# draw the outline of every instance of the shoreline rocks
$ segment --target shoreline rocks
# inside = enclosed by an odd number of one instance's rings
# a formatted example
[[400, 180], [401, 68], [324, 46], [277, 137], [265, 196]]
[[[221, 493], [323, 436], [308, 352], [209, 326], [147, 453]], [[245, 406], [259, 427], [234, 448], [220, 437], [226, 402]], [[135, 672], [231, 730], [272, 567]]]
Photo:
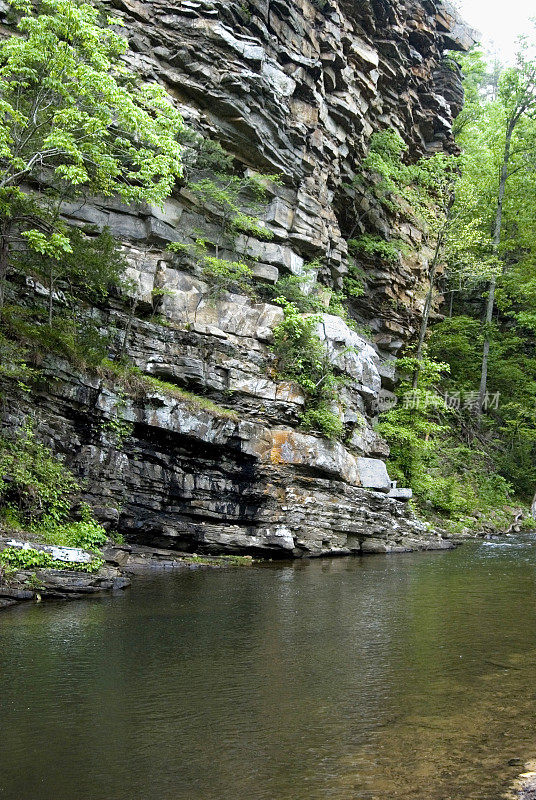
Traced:
[[9, 583], [0, 582], [0, 610], [21, 602], [49, 600], [74, 600], [87, 596], [110, 592], [114, 593], [129, 587], [131, 582], [119, 569], [105, 564], [97, 573], [86, 573], [72, 570], [37, 568], [29, 570], [17, 570], [9, 579]]
[[[161, 571], [249, 566], [254, 562], [250, 556], [208, 556], [147, 547], [122, 544], [110, 544], [102, 549], [100, 554], [106, 563], [96, 573], [89, 573], [78, 570], [42, 568], [18, 569], [11, 574], [7, 580], [0, 575], [0, 610], [25, 602], [40, 602], [48, 600], [73, 600], [105, 593], [117, 593], [131, 586], [130, 575], [141, 574], [154, 570]], [[67, 565], [72, 554], [58, 551], [77, 550], [81, 548], [61, 548], [32, 541], [18, 543], [45, 552], [55, 551], [55, 557], [61, 556]], [[11, 546], [10, 540], [0, 537], [0, 546]], [[85, 551], [79, 551], [85, 555], [92, 556]], [[85, 563], [86, 559], [75, 563]]]
[[525, 763], [525, 772], [520, 774], [509, 791], [505, 796], [505, 800], [536, 800], [536, 760]]

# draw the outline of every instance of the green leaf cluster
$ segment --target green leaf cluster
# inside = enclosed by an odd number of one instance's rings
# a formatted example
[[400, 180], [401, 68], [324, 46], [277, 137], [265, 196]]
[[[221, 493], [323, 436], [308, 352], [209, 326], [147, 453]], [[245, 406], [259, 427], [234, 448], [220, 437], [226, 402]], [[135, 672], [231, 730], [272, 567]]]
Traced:
[[219, 297], [226, 291], [236, 291], [248, 294], [252, 293], [253, 275], [251, 267], [242, 261], [233, 261], [210, 254], [209, 249], [210, 243], [203, 239], [199, 238], [193, 244], [173, 243], [168, 246], [168, 250], [177, 254], [186, 254], [192, 256], [201, 267], [201, 276], [209, 283], [212, 297]]
[[300, 420], [304, 428], [318, 430], [330, 439], [341, 438], [343, 431], [343, 422], [333, 409], [341, 405], [338, 390], [344, 379], [337, 374], [330, 360], [325, 344], [317, 335], [316, 328], [321, 317], [317, 315], [303, 314], [295, 304], [282, 297], [278, 301], [284, 312], [284, 320], [274, 328], [273, 350], [277, 357], [277, 367], [278, 375], [281, 379], [293, 381], [301, 387], [306, 397], [306, 409]]
[[[415, 163], [406, 163], [408, 147], [398, 132], [390, 128], [372, 133], [368, 155], [362, 160], [367, 186], [367, 191], [377, 198], [380, 204], [390, 211], [400, 211], [400, 198], [405, 202], [406, 213], [415, 217], [420, 223], [425, 222], [433, 231], [440, 223], [438, 216], [438, 205], [443, 211], [452, 190], [453, 178], [457, 171], [457, 159], [441, 152], [428, 157], [423, 157]], [[363, 183], [364, 175], [358, 179]]]
[[128, 202], [162, 202], [170, 193], [177, 176], [181, 174], [181, 148], [176, 138], [182, 127], [181, 117], [162, 87], [154, 83], [138, 84], [122, 64], [121, 57], [127, 50], [127, 43], [92, 4], [75, 0], [38, 0], [36, 4], [12, 0], [11, 4], [21, 13], [17, 34], [0, 43], [0, 106], [2, 110], [0, 125], [0, 190], [5, 201], [28, 180], [50, 170], [56, 184], [80, 191], [87, 190], [106, 196], [117, 194]]
[[[42, 541], [52, 544], [79, 547], [94, 551], [107, 542], [107, 535], [103, 528], [95, 521], [88, 505], [78, 503], [80, 486], [70, 471], [36, 436], [31, 423], [27, 423], [13, 438], [0, 438], [0, 506], [3, 522], [9, 526], [28, 530]], [[78, 519], [73, 519], [73, 508], [79, 504]]]
[[[504, 477], [493, 470], [493, 462], [487, 449], [476, 443], [471, 446], [459, 439], [459, 418], [460, 410], [456, 411], [446, 403], [444, 390], [450, 388], [450, 364], [436, 361], [425, 354], [420, 360], [410, 357], [399, 359], [397, 365], [404, 376], [397, 388], [398, 405], [381, 415], [377, 430], [387, 441], [391, 450], [388, 468], [391, 477], [413, 490], [417, 508], [421, 514], [432, 519], [439, 514], [442, 524], [454, 530], [464, 527], [478, 528], [484, 520], [488, 520], [509, 501], [512, 493], [512, 486]], [[418, 365], [420, 372], [419, 388], [413, 389], [411, 379]], [[506, 515], [496, 519], [497, 525], [506, 520]]]
[[21, 549], [12, 547], [8, 547], [0, 551], [0, 566], [24, 570], [43, 568], [61, 570], [67, 570], [91, 573], [97, 572], [105, 563], [103, 559], [97, 556], [93, 557], [90, 562], [84, 563], [79, 563], [67, 562], [55, 559], [49, 554], [43, 551], [32, 548]]
[[397, 263], [400, 257], [400, 253], [408, 249], [402, 241], [398, 240], [386, 240], [381, 237], [370, 234], [364, 234], [358, 238], [348, 240], [348, 247], [350, 252], [356, 255], [365, 255], [379, 258], [383, 261], [390, 263]]
[[267, 191], [270, 183], [279, 183], [279, 176], [253, 173], [246, 176], [208, 171], [206, 175], [188, 183], [187, 188], [202, 201], [205, 206], [219, 218], [223, 236], [233, 241], [237, 233], [243, 233], [265, 241], [273, 238], [273, 232], [265, 226], [261, 219], [252, 212], [260, 212], [267, 201]]
[[60, 216], [66, 200], [93, 195], [120, 197], [125, 203], [153, 203], [161, 206], [182, 173], [181, 146], [178, 141], [183, 121], [173, 102], [158, 83], [140, 83], [125, 67], [122, 58], [127, 49], [127, 41], [113, 30], [114, 23], [92, 4], [81, 0], [9, 0], [18, 15], [17, 33], [0, 42], [0, 308], [4, 302], [5, 284], [13, 252], [28, 251], [45, 263], [50, 294], [65, 262], [71, 262], [74, 255], [73, 240]]

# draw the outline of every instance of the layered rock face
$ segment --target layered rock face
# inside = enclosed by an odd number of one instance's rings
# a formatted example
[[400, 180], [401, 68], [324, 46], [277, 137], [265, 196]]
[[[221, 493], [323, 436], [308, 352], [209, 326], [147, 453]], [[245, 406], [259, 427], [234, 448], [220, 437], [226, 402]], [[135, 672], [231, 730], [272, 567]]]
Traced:
[[[462, 24], [450, 4], [439, 0], [310, 0], [257, 0], [249, 1], [187, 0], [169, 3], [114, 0], [111, 4], [124, 19], [132, 51], [131, 66], [146, 78], [162, 81], [179, 101], [187, 123], [206, 136], [213, 137], [246, 168], [281, 175], [285, 184], [277, 190], [265, 218], [275, 236], [268, 244], [251, 239], [237, 242], [239, 249], [260, 261], [259, 272], [274, 276], [274, 270], [298, 272], [306, 261], [320, 257], [327, 282], [339, 288], [347, 267], [347, 239], [367, 231], [404, 240], [410, 253], [395, 265], [367, 264], [366, 292], [358, 310], [383, 348], [395, 354], [410, 333], [424, 302], [428, 249], [422, 246], [423, 235], [404, 208], [388, 218], [366, 189], [354, 183], [373, 130], [396, 129], [408, 144], [410, 159], [430, 152], [456, 150], [451, 135], [452, 115], [459, 112], [463, 98], [459, 73], [441, 61], [445, 49], [464, 50], [473, 44], [473, 33]], [[190, 230], [198, 228], [197, 208], [190, 205], [187, 191], [177, 205], [168, 208], [164, 219], [148, 220], [148, 233], [157, 242], [160, 237], [184, 240]]]
[[[443, 545], [442, 540], [413, 517], [404, 504], [389, 496], [390, 482], [383, 461], [389, 448], [372, 430], [379, 403], [393, 389], [393, 357], [415, 329], [425, 293], [428, 248], [408, 209], [385, 212], [355, 179], [372, 131], [392, 127], [402, 135], [414, 159], [425, 153], [454, 150], [450, 124], [461, 103], [459, 75], [440, 66], [444, 49], [466, 49], [473, 40], [448, 5], [437, 0], [249, 0], [173, 0], [163, 3], [114, 0], [108, 4], [123, 18], [131, 49], [128, 61], [141, 76], [164, 83], [179, 105], [190, 128], [220, 143], [239, 172], [278, 173], [281, 184], [271, 184], [262, 223], [273, 233], [270, 242], [243, 233], [231, 245], [222, 238], [218, 212], [183, 185], [163, 208], [126, 208], [117, 202], [95, 199], [65, 208], [71, 223], [107, 225], [124, 246], [133, 283], [130, 312], [122, 301], [94, 313], [141, 372], [195, 393], [197, 399], [147, 389], [139, 395], [119, 393], [104, 379], [73, 374], [73, 368], [53, 359], [43, 366], [50, 378], [37, 397], [16, 399], [3, 414], [7, 422], [16, 423], [29, 413], [36, 417], [40, 433], [84, 479], [87, 497], [103, 520], [137, 542], [201, 552], [234, 551], [276, 555], [382, 552]], [[317, 330], [331, 362], [347, 380], [339, 413], [345, 425], [345, 445], [298, 429], [305, 398], [299, 387], [278, 380], [270, 342], [283, 314], [281, 307], [229, 292], [215, 298], [194, 263], [165, 251], [170, 242], [192, 243], [201, 232], [232, 257], [249, 258], [258, 281], [272, 283], [286, 274], [301, 274], [306, 263], [317, 258], [316, 275], [328, 289], [338, 289], [348, 268], [347, 238], [365, 232], [403, 239], [410, 247], [395, 265], [363, 262], [366, 290], [351, 311], [372, 333], [366, 338], [348, 327], [341, 318], [324, 313]], [[111, 434], [118, 418], [129, 428], [121, 443]], [[29, 281], [28, 294], [44, 291]]]
[[[52, 363], [49, 382], [39, 396], [19, 403], [3, 416], [8, 424], [19, 425], [26, 415], [35, 415], [35, 401], [39, 408], [39, 433], [77, 470], [86, 489], [85, 496], [101, 521], [126, 535], [133, 542], [207, 553], [234, 552], [275, 557], [405, 551], [411, 549], [438, 549], [450, 546], [409, 512], [404, 504], [388, 496], [390, 484], [383, 461], [355, 455], [344, 445], [282, 426], [272, 427], [241, 415], [220, 414], [152, 390], [136, 401], [110, 391], [98, 378], [75, 377], [69, 364]], [[133, 426], [126, 441], [119, 446], [109, 421], [115, 419], [119, 406], [122, 418]]]

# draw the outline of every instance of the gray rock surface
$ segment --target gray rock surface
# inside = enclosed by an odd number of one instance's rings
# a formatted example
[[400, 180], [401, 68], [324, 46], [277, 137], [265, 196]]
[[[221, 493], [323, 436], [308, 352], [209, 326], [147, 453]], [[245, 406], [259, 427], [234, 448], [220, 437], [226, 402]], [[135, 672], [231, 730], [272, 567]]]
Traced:
[[4, 546], [18, 550], [36, 549], [46, 553], [53, 558], [67, 563], [86, 564], [92, 560], [92, 555], [88, 552], [80, 548], [40, 544], [36, 544], [16, 539], [7, 539]]
[[391, 488], [388, 494], [391, 498], [405, 502], [409, 501], [413, 495], [411, 488]]
[[[56, 363], [50, 367], [55, 379], [44, 392], [39, 432], [43, 439], [59, 450], [84, 483], [85, 497], [106, 524], [122, 533], [132, 542], [153, 547], [203, 553], [248, 553], [258, 556], [295, 556], [379, 552], [376, 540], [383, 542], [381, 552], [448, 546], [401, 503], [387, 495], [390, 486], [384, 462], [355, 456], [343, 445], [287, 427], [273, 427], [246, 417], [228, 418], [185, 399], [167, 397], [157, 392], [122, 403], [122, 418], [133, 423], [133, 432], [119, 445], [111, 438], [105, 423], [112, 417], [121, 398], [102, 380], [76, 376]], [[17, 425], [31, 408], [31, 398], [24, 398], [5, 420]], [[364, 488], [366, 483], [382, 484], [382, 492]]]
[[360, 457], [357, 460], [357, 465], [360, 483], [363, 487], [375, 489], [389, 493], [391, 488], [391, 481], [389, 477], [385, 463], [378, 459]]
[[517, 779], [514, 783], [511, 789], [505, 796], [506, 800], [536, 800], [536, 761], [533, 760], [525, 764], [525, 770]]
[[21, 602], [48, 600], [72, 600], [91, 595], [120, 591], [130, 586], [131, 580], [122, 574], [116, 567], [104, 566], [96, 573], [89, 574], [77, 571], [47, 569], [41, 568], [29, 570], [20, 570], [10, 577], [8, 585], [0, 580], [0, 611]]

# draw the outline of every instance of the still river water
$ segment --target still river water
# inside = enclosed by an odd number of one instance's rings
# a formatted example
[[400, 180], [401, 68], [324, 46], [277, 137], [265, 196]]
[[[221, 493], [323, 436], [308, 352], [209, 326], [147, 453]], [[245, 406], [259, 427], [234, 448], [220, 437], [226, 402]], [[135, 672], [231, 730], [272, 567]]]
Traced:
[[321, 560], [215, 571], [199, 570], [139, 578], [127, 594], [98, 600], [15, 608], [0, 615], [0, 799], [5, 800], [332, 800], [497, 800], [521, 766], [508, 766], [508, 759], [536, 757], [536, 540], [527, 537], [466, 545], [454, 552]]

